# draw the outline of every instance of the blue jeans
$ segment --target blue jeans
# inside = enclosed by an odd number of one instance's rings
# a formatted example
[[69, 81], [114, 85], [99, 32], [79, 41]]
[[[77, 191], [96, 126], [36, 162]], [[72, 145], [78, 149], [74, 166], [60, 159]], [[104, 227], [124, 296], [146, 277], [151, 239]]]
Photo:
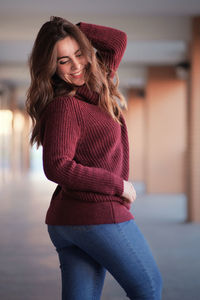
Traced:
[[128, 298], [136, 300], [161, 300], [162, 280], [161, 275], [159, 271], [150, 249], [145, 239], [134, 220], [130, 220], [122, 223], [110, 224], [71, 226], [67, 225], [63, 226], [48, 225], [48, 232], [59, 256], [62, 279], [62, 300], [99, 300], [101, 296], [106, 270], [108, 270], [118, 282], [125, 291]]

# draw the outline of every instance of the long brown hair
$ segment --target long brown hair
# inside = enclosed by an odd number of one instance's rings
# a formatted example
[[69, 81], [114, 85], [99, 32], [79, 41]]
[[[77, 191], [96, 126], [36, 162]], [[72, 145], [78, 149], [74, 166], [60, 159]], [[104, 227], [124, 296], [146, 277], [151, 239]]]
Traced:
[[75, 87], [61, 79], [59, 77], [56, 73], [57, 62], [57, 55], [55, 46], [58, 41], [63, 39], [68, 36], [73, 37], [78, 43], [83, 54], [87, 59], [88, 62], [86, 74], [86, 84], [89, 89], [96, 92], [100, 95], [99, 102], [99, 106], [108, 112], [114, 120], [121, 124], [120, 120], [121, 108], [116, 100], [119, 99], [122, 106], [127, 109], [126, 101], [118, 89], [118, 76], [116, 76], [116, 84], [109, 76], [109, 71], [100, 59], [97, 59], [94, 49], [87, 38], [76, 25], [60, 17], [51, 17], [49, 21], [43, 24], [37, 35], [29, 60], [29, 64], [31, 79], [31, 83], [27, 92], [26, 109], [32, 120], [32, 132], [30, 140], [31, 147], [36, 142], [37, 149], [41, 144], [40, 130], [41, 116], [43, 111], [49, 102], [51, 102], [55, 96], [67, 94], [74, 91]]

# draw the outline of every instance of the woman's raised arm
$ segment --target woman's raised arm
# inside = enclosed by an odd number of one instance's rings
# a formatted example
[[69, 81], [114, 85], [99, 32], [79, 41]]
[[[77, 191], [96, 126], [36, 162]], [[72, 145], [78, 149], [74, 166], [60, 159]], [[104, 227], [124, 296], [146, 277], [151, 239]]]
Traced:
[[97, 49], [97, 57], [101, 59], [109, 69], [111, 78], [113, 77], [120, 63], [126, 48], [127, 42], [127, 36], [125, 32], [109, 27], [98, 25], [81, 22], [76, 24], [80, 29], [86, 36], [90, 41], [93, 47]]

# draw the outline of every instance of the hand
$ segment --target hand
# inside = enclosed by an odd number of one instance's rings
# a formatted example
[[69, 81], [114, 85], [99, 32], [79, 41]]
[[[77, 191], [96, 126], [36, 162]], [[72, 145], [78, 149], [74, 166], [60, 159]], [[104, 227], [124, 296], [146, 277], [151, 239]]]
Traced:
[[133, 203], [135, 201], [136, 197], [136, 192], [134, 187], [132, 183], [128, 181], [124, 180], [124, 191], [122, 195], [123, 198], [124, 196], [126, 202], [127, 201], [129, 203]]

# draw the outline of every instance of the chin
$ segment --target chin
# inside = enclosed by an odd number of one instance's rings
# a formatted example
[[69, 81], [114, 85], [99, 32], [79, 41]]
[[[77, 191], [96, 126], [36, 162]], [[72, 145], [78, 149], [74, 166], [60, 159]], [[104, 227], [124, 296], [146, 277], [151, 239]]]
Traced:
[[77, 82], [74, 81], [72, 84], [76, 86], [81, 86], [85, 84], [85, 81], [81, 81]]

